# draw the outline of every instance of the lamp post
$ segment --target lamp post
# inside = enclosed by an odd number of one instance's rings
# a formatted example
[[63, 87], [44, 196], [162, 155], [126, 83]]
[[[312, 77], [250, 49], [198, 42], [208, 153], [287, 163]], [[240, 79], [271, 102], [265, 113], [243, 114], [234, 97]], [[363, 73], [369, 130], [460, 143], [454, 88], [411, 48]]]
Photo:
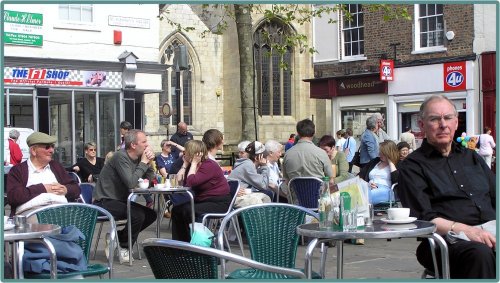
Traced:
[[174, 121], [176, 125], [182, 120], [181, 117], [181, 78], [180, 80], [181, 71], [188, 69], [186, 47], [178, 42], [174, 42], [172, 45], [168, 46], [165, 53], [169, 61], [173, 53], [174, 57], [173, 58], [173, 65], [166, 65], [172, 69], [172, 71], [175, 71], [176, 77], [175, 88], [176, 106], [175, 104], [176, 114], [176, 121]]

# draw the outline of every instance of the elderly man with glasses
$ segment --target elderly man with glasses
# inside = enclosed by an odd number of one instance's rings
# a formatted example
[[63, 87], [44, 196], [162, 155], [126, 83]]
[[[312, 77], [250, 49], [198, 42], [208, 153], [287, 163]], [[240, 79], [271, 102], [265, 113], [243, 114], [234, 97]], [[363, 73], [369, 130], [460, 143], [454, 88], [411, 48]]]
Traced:
[[43, 193], [50, 193], [65, 196], [68, 201], [74, 201], [80, 196], [80, 189], [78, 185], [68, 174], [63, 166], [58, 162], [52, 159], [56, 138], [41, 132], [35, 132], [28, 136], [26, 141], [29, 148], [30, 157], [27, 160], [16, 165], [11, 169], [7, 177], [7, 189], [6, 187], [8, 202], [11, 207], [11, 216], [15, 215], [17, 207], [27, 202]]
[[[496, 236], [494, 235], [496, 222], [496, 191], [495, 176], [480, 156], [474, 151], [454, 142], [453, 138], [458, 126], [457, 111], [453, 102], [443, 95], [434, 95], [427, 98], [421, 106], [418, 124], [425, 137], [421, 146], [399, 164], [398, 194], [403, 205], [410, 208], [411, 214], [421, 220], [431, 221], [436, 224], [437, 232], [445, 237], [448, 245], [450, 265], [450, 275], [452, 279], [496, 278]], [[428, 269], [433, 270], [432, 255], [428, 244], [425, 239], [416, 250], [417, 260]], [[489, 224], [493, 228], [488, 232]]]

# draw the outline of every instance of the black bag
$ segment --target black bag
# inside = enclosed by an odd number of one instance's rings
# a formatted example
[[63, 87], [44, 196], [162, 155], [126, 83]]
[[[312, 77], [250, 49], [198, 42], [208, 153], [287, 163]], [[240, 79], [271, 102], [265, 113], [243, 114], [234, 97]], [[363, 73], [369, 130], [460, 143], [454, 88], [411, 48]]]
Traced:
[[480, 136], [478, 136], [478, 139], [476, 144], [476, 148], [479, 149], [480, 147]]
[[353, 161], [351, 161], [353, 165], [360, 167], [361, 163], [360, 162], [360, 149], [357, 150], [359, 151], [356, 151], [352, 160]]

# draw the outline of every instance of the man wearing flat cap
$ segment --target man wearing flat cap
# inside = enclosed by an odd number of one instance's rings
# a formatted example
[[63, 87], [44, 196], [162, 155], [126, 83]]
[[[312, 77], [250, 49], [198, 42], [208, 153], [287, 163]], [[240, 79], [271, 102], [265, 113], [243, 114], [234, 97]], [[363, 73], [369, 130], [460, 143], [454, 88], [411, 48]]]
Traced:
[[27, 160], [16, 165], [11, 169], [7, 177], [7, 189], [6, 187], [8, 202], [11, 207], [11, 217], [16, 213], [16, 208], [43, 193], [50, 193], [65, 196], [69, 202], [76, 200], [80, 194], [80, 190], [79, 186], [69, 175], [61, 164], [52, 159], [56, 138], [41, 132], [35, 132], [27, 137], [27, 143], [29, 147], [30, 156]]

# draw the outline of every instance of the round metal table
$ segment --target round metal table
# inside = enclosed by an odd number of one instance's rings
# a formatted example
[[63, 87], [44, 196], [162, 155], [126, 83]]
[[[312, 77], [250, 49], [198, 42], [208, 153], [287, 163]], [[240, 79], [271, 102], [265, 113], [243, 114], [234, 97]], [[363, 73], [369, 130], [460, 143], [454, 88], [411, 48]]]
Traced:
[[11, 251], [12, 255], [12, 264], [15, 278], [21, 279], [24, 277], [23, 274], [22, 262], [20, 262], [21, 258], [19, 254], [18, 246], [19, 242], [40, 242], [46, 246], [49, 251], [51, 258], [50, 262], [51, 264], [51, 278], [57, 278], [57, 274], [56, 253], [52, 243], [45, 238], [47, 236], [59, 234], [61, 233], [61, 227], [53, 224], [27, 224], [22, 228], [16, 227], [11, 230], [4, 230], [4, 242], [12, 242], [12, 247]]
[[[314, 249], [319, 242], [327, 242], [332, 240], [336, 240], [337, 254], [337, 279], [343, 279], [343, 241], [350, 239], [382, 239], [405, 238], [430, 238], [436, 241], [441, 251], [442, 267], [443, 278], [449, 279], [449, 274], [448, 251], [447, 246], [443, 238], [436, 233], [436, 226], [432, 222], [417, 220], [411, 223], [405, 224], [388, 224], [380, 220], [374, 220], [373, 225], [363, 228], [359, 228], [355, 231], [349, 232], [345, 232], [341, 230], [333, 229], [320, 229], [318, 223], [302, 224], [297, 227], [297, 234], [313, 238], [309, 244], [306, 251], [306, 274], [311, 280], [312, 270], [312, 254]], [[324, 263], [326, 259], [326, 250], [322, 256], [322, 262]]]

